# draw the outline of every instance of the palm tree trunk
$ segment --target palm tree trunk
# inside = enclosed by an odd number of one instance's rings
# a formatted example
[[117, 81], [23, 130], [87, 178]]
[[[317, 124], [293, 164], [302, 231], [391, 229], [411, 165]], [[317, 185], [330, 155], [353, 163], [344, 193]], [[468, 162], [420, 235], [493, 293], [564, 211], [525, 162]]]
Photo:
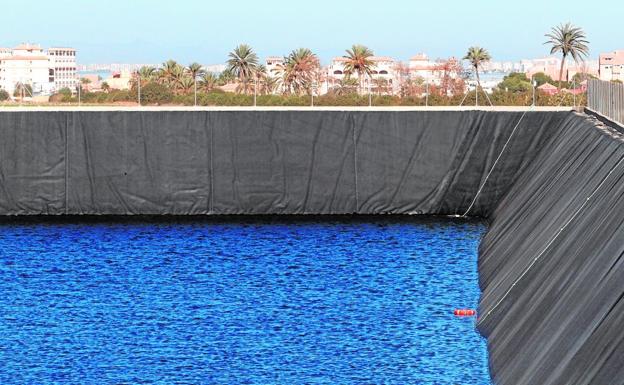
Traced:
[[562, 84], [562, 79], [564, 67], [566, 57], [567, 56], [563, 55], [559, 73], [559, 80], [558, 89], [560, 92]]
[[478, 70], [478, 66], [475, 66], [475, 70], [477, 81], [477, 86], [475, 96], [477, 99], [478, 101], [478, 92], [481, 87], [480, 80], [479, 72]]
[[362, 93], [363, 87], [362, 80], [362, 76], [360, 72], [358, 72], [358, 94], [360, 95], [364, 94]]

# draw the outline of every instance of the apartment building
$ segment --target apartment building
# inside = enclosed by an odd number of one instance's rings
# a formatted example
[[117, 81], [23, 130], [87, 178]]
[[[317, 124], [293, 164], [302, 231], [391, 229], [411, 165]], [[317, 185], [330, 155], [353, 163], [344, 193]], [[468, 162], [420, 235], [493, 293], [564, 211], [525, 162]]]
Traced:
[[0, 58], [0, 87], [12, 95], [19, 84], [30, 85], [34, 94], [48, 94], [52, 92], [51, 74], [48, 57], [39, 45], [29, 44], [22, 44], [12, 49], [9, 55], [7, 49], [3, 50], [3, 54]]
[[[370, 76], [363, 77], [362, 82], [362, 92], [368, 93], [369, 89], [375, 93], [384, 94], [393, 94], [397, 92], [400, 86], [399, 82], [400, 76], [397, 66], [399, 66], [395, 59], [385, 56], [373, 56], [368, 59], [374, 63]], [[327, 88], [330, 89], [336, 86], [348, 76], [353, 78], [357, 78], [359, 74], [348, 74], [344, 67], [348, 59], [341, 57], [335, 57], [327, 69]]]
[[50, 60], [50, 67], [52, 71], [54, 79], [53, 78], [54, 87], [57, 91], [64, 88], [75, 89], [78, 84], [76, 57], [76, 50], [71, 48], [60, 48], [54, 47], [48, 49], [48, 56]]
[[284, 58], [279, 56], [268, 56], [265, 61], [265, 65], [268, 76], [275, 77], [279, 77], [283, 70]]
[[19, 84], [30, 85], [33, 95], [24, 96], [49, 95], [63, 88], [75, 89], [78, 81], [76, 74], [76, 50], [69, 48], [50, 48], [47, 52], [38, 44], [23, 43], [13, 48], [0, 48], [0, 87], [12, 95]]
[[599, 77], [601, 80], [610, 81], [617, 80], [624, 81], [624, 50], [617, 50], [613, 52], [600, 54], [599, 59]]
[[410, 58], [408, 65], [409, 77], [412, 80], [421, 79], [430, 84], [439, 84], [443, 75], [443, 71], [439, 63], [432, 61], [425, 53], [420, 53]]

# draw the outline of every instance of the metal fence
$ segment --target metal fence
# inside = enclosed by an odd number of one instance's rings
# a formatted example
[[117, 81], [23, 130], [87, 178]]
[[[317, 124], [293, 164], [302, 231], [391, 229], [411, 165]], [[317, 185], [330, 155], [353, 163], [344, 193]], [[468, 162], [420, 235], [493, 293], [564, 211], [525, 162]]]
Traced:
[[624, 124], [624, 84], [620, 83], [603, 81], [596, 79], [588, 79], [588, 96], [587, 107], [591, 110], [600, 114], [614, 121]]

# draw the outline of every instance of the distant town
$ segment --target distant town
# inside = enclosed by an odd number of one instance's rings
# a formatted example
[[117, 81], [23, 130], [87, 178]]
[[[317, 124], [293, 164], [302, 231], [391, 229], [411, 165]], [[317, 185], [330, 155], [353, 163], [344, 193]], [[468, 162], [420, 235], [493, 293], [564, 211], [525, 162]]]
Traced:
[[[168, 63], [183, 67], [172, 61], [161, 64], [79, 64], [79, 53], [75, 48], [61, 47], [44, 48], [37, 44], [25, 43], [12, 48], [0, 48], [0, 89], [7, 94], [6, 100], [47, 102], [52, 96], [62, 92], [74, 96], [78, 93], [92, 93], [130, 90], [136, 83], [135, 78], [140, 71], [147, 69], [152, 73], [163, 69]], [[378, 95], [404, 95], [407, 87], [417, 86], [416, 95], [421, 96], [433, 89], [443, 89], [444, 94], [449, 95], [475, 89], [477, 84], [469, 66], [465, 66], [463, 60], [453, 57], [432, 59], [425, 53], [418, 53], [405, 61], [387, 56], [370, 55], [365, 59], [370, 63], [369, 76], [360, 79], [355, 91], [360, 94], [374, 93]], [[524, 74], [526, 80], [532, 80], [536, 75], [549, 80], [538, 85], [540, 91], [547, 94], [555, 94], [560, 90], [550, 82], [578, 82], [569, 86], [571, 92], [583, 91], [583, 81], [590, 77], [608, 81], [624, 82], [624, 49], [600, 54], [598, 60], [587, 60], [578, 62], [566, 61], [562, 67], [562, 58], [554, 56], [523, 60], [517, 62], [484, 60], [480, 65], [481, 78], [480, 86], [484, 92], [491, 93], [511, 74]], [[351, 76], [345, 56], [334, 57], [326, 66], [319, 63], [314, 79], [310, 80], [308, 93], [319, 96], [329, 94], [344, 86]], [[271, 55], [258, 63], [267, 79], [281, 77], [288, 57]], [[228, 64], [207, 65], [194, 63], [197, 68], [192, 80], [197, 89], [197, 74], [210, 74], [214, 79], [228, 71]], [[211, 89], [233, 93], [240, 92], [240, 82], [233, 76], [214, 83]], [[279, 95], [288, 91], [276, 81], [273, 87], [265, 87], [261, 93]]]

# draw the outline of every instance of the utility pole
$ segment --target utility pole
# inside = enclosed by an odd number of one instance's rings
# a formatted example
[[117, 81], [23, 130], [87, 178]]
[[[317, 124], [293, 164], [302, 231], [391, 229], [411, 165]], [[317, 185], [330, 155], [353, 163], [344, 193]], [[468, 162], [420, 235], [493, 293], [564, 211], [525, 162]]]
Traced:
[[429, 82], [427, 78], [426, 80], [426, 107], [428, 107], [429, 88]]
[[535, 94], [536, 82], [534, 80], [534, 73], [531, 78], [532, 92], [532, 106], [535, 106]]
[[194, 76], [194, 106], [197, 107], [197, 76]]
[[79, 78], [78, 83], [78, 104], [80, 107], [81, 103], [81, 82]]
[[141, 76], [140, 71], [137, 70], [138, 88], [138, 105], [141, 106]]
[[372, 107], [372, 77], [373, 76], [369, 75], [369, 94], [369, 107]]
[[254, 107], [258, 106], [257, 105], [257, 73], [254, 73], [254, 97], [253, 101], [254, 103]]

